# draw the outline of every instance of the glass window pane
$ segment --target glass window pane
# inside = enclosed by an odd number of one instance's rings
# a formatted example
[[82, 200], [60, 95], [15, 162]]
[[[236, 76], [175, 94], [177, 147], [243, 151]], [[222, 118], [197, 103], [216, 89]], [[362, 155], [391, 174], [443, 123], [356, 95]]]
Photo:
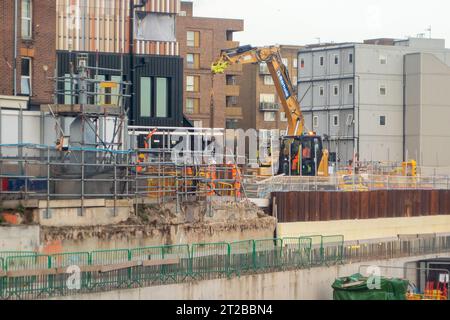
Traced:
[[30, 76], [30, 59], [24, 58], [23, 58], [21, 62], [21, 75], [26, 76]]
[[156, 88], [157, 94], [156, 99], [157, 97], [156, 106], [156, 116], [159, 117], [168, 117], [168, 79], [166, 78], [157, 78], [156, 81]]
[[26, 77], [22, 77], [21, 80], [21, 94], [28, 95], [30, 95], [30, 79]]
[[151, 80], [153, 80], [149, 77], [141, 77], [140, 92], [140, 116], [143, 117], [151, 117], [151, 99], [152, 95], [151, 88]]

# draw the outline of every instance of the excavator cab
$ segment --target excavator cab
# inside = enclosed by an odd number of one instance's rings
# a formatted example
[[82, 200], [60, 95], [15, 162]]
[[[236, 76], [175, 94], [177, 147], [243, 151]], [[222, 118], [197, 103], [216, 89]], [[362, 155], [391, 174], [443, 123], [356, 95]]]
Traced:
[[315, 176], [320, 174], [318, 174], [324, 155], [323, 153], [322, 138], [314, 134], [309, 135], [283, 137], [281, 141], [281, 149], [278, 174], [283, 174], [289, 176]]

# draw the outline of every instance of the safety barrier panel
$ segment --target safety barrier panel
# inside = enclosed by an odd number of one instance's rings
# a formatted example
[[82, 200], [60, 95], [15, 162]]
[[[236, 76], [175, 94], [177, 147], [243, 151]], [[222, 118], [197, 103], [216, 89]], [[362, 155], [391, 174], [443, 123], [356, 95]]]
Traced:
[[[12, 253], [0, 252], [0, 299], [36, 299], [57, 296], [178, 283], [195, 280], [204, 280], [248, 274], [325, 266], [347, 262], [365, 261], [423, 254], [450, 252], [450, 235], [422, 235], [400, 236], [396, 238], [363, 242], [354, 241], [345, 243], [343, 236], [322, 236], [319, 235], [295, 238], [250, 240], [228, 243], [202, 243], [190, 245], [173, 245], [128, 249], [68, 253], [49, 255]], [[73, 281], [78, 276], [79, 282]]]
[[230, 243], [231, 256], [230, 257], [230, 272], [238, 276], [242, 274], [248, 273], [254, 270], [255, 261], [254, 248], [254, 240], [246, 240], [244, 241], [239, 241]]
[[203, 279], [205, 274], [211, 275], [212, 274], [219, 276], [227, 275], [229, 270], [230, 254], [230, 244], [226, 243], [212, 243], [208, 244], [207, 243], [203, 244], [196, 244], [192, 245], [191, 260], [191, 272], [193, 277], [197, 278], [201, 277]]

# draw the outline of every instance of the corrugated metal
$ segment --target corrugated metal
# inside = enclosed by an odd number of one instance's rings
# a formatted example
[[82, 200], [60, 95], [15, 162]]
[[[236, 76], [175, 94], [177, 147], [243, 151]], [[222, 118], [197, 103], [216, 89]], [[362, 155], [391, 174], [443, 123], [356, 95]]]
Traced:
[[[56, 0], [57, 19], [56, 30], [57, 37], [56, 41], [57, 45], [57, 50], [66, 50], [117, 53], [129, 53], [129, 0]], [[136, 41], [136, 54], [169, 55], [178, 55], [178, 43], [174, 42]], [[178, 14], [180, 5], [180, 0], [149, 0], [145, 7], [140, 9], [142, 11], [171, 14]], [[135, 0], [136, 5], [141, 1]]]
[[[140, 66], [135, 69], [135, 76], [133, 89], [135, 97], [134, 104], [130, 110], [129, 119], [131, 124], [145, 126], [158, 126], [183, 127], [184, 122], [183, 115], [183, 58], [172, 56], [139, 55], [135, 57], [135, 64]], [[166, 118], [140, 118], [138, 108], [140, 102], [139, 79], [144, 76], [170, 78], [169, 113], [170, 117]], [[124, 75], [129, 74], [130, 60], [130, 55], [98, 53], [93, 53], [89, 55], [89, 65], [107, 68], [120, 69], [123, 61], [123, 67]], [[76, 52], [58, 51], [57, 55], [58, 61], [57, 66], [59, 77], [70, 72], [70, 63], [75, 64], [76, 56]], [[106, 72], [102, 72], [102, 74], [118, 74]], [[64, 84], [60, 84], [60, 90], [62, 90]], [[59, 103], [63, 103], [62, 97]]]
[[280, 223], [340, 220], [371, 219], [397, 217], [413, 217], [433, 215], [450, 215], [450, 191], [444, 190], [392, 190], [388, 191], [352, 192], [300, 192], [274, 193], [272, 196], [276, 198], [278, 219]]

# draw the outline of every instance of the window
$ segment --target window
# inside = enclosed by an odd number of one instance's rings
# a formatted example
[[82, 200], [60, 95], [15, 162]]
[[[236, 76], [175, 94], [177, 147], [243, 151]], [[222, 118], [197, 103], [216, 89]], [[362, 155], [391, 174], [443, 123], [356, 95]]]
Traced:
[[280, 121], [283, 122], [287, 122], [287, 120], [286, 113], [284, 112], [280, 112]]
[[179, 14], [181, 16], [187, 16], [187, 12], [185, 11], [180, 11]]
[[387, 92], [386, 87], [385, 85], [380, 85], [379, 90], [379, 94], [382, 96], [386, 96]]
[[31, 39], [32, 37], [32, 0], [22, 0], [21, 5], [21, 34], [23, 39]]
[[353, 62], [353, 53], [349, 53], [349, 64], [352, 64]]
[[386, 124], [386, 116], [380, 116], [380, 126], [385, 126]]
[[169, 112], [170, 80], [169, 78], [155, 77], [141, 77], [140, 82], [140, 117], [148, 118], [153, 117], [165, 118], [170, 116]]
[[31, 67], [31, 58], [22, 58], [21, 65], [21, 94], [32, 96], [31, 77], [32, 72]]
[[229, 85], [235, 85], [237, 84], [236, 77], [233, 75], [226, 75], [226, 84]]
[[324, 88], [325, 87], [321, 86], [319, 88], [319, 94], [320, 96], [324, 96]]
[[141, 77], [140, 90], [140, 117], [151, 117], [152, 115], [151, 111], [152, 91], [152, 78], [148, 77]]
[[322, 55], [319, 60], [320, 60], [320, 66], [324, 66], [324, 58]]
[[239, 127], [239, 121], [236, 119], [226, 119], [226, 129], [238, 129]]
[[260, 94], [260, 102], [269, 103], [275, 103], [275, 95], [273, 94]]
[[264, 121], [269, 122], [274, 122], [276, 119], [276, 113], [274, 112], [265, 112], [264, 115]]
[[333, 115], [333, 121], [332, 119], [333, 123], [333, 126], [337, 127], [338, 125], [339, 127], [339, 115]]
[[339, 87], [338, 85], [334, 85], [333, 88], [333, 94], [334, 96], [338, 96], [339, 94]]
[[198, 76], [187, 76], [186, 79], [186, 91], [189, 92], [199, 92], [199, 87], [200, 77]]
[[235, 107], [237, 104], [237, 97], [235, 96], [226, 96], [226, 107]]
[[187, 31], [187, 46], [192, 47], [199, 47], [200, 45], [200, 32], [196, 31]]
[[157, 77], [156, 80], [156, 117], [163, 118], [165, 118], [169, 116], [168, 114], [169, 110], [169, 79], [167, 78], [163, 78]]
[[339, 64], [339, 56], [338, 55], [334, 55], [334, 64], [337, 65]]
[[186, 113], [189, 114], [198, 114], [199, 112], [200, 99], [189, 98], [187, 98], [186, 101]]
[[386, 65], [387, 63], [387, 57], [382, 55], [381, 55], [379, 59], [380, 59], [380, 64], [382, 65]]
[[349, 84], [348, 87], [348, 92], [351, 96], [353, 93], [353, 84]]
[[287, 58], [282, 58], [283, 65], [284, 64], [287, 68], [289, 66], [289, 62]]
[[186, 67], [188, 68], [195, 69], [199, 69], [200, 65], [200, 55], [198, 54], [188, 53], [186, 56]]
[[298, 59], [293, 59], [293, 68], [298, 68]]
[[194, 127], [197, 128], [202, 128], [203, 126], [203, 121], [197, 120], [195, 121], [194, 122]]
[[314, 128], [318, 128], [319, 126], [319, 118], [318, 116], [314, 116], [313, 119], [313, 126]]
[[349, 127], [351, 127], [353, 124], [353, 114], [348, 114], [347, 117], [346, 125]]
[[274, 85], [274, 82], [272, 76], [270, 76], [266, 75], [265, 77], [264, 75], [264, 85]]

